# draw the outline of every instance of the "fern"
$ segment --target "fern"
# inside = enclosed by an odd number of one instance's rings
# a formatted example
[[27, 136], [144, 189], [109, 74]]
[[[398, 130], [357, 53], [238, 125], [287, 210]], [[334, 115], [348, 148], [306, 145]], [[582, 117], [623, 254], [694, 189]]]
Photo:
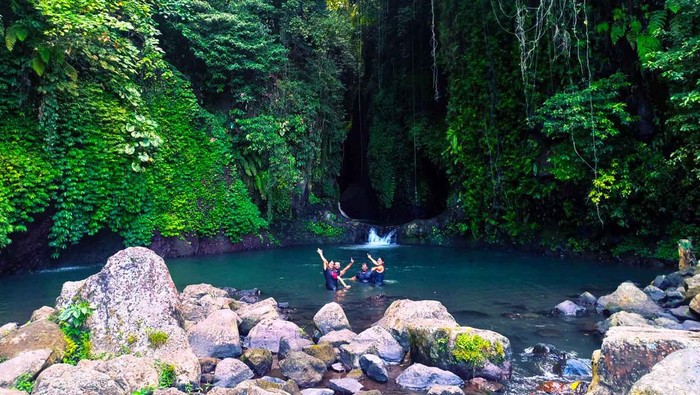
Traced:
[[649, 19], [648, 23], [647, 30], [649, 34], [655, 36], [661, 33], [665, 27], [667, 18], [667, 14], [666, 10], [659, 10], [649, 13]]

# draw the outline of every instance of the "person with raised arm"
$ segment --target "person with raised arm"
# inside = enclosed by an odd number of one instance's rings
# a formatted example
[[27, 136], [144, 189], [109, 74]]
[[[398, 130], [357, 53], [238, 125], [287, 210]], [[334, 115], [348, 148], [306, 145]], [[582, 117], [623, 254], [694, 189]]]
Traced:
[[385, 267], [383, 259], [380, 257], [376, 260], [372, 258], [372, 257], [368, 252], [367, 256], [370, 261], [375, 265], [371, 270], [373, 274], [373, 281], [376, 286], [384, 286], [384, 277]]
[[317, 251], [323, 263], [323, 273], [324, 275], [326, 288], [329, 290], [336, 291], [338, 290], [338, 281], [342, 284], [344, 288], [350, 288], [350, 286], [346, 285], [341, 277], [347, 272], [354, 262], [352, 259], [349, 265], [344, 269], [340, 271], [340, 262], [328, 261], [325, 257], [322, 250], [318, 247]]

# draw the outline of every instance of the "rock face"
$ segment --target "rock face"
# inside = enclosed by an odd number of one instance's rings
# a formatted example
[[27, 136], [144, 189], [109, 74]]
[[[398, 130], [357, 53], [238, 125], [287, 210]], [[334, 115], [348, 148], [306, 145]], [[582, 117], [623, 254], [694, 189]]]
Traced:
[[246, 335], [249, 333], [252, 328], [265, 319], [274, 320], [281, 318], [277, 309], [278, 304], [274, 298], [269, 298], [253, 304], [245, 304], [239, 307], [236, 311], [241, 319], [240, 327], [239, 327], [241, 334]]
[[463, 380], [453, 373], [434, 367], [430, 367], [417, 363], [408, 368], [396, 378], [396, 383], [402, 387], [413, 390], [425, 390], [434, 385], [463, 386]]
[[305, 338], [303, 331], [294, 323], [277, 319], [265, 319], [256, 325], [250, 332], [246, 340], [246, 344], [247, 348], [263, 348], [275, 353], [279, 352], [280, 338], [292, 339]]
[[245, 380], [252, 378], [254, 375], [250, 368], [246, 364], [239, 360], [232, 358], [226, 358], [218, 363], [216, 367], [214, 379], [214, 386], [232, 388]]
[[683, 349], [670, 354], [660, 362], [653, 367], [651, 371], [636, 382], [633, 385], [628, 393], [630, 395], [664, 395], [668, 394], [681, 395], [692, 395], [697, 394], [700, 390], [700, 349]]
[[52, 350], [46, 349], [41, 350], [34, 350], [24, 352], [7, 361], [0, 363], [0, 387], [9, 387], [13, 385], [18, 377], [24, 374], [28, 374], [33, 377], [49, 364], [47, 363], [52, 354]]
[[356, 333], [351, 331], [347, 329], [336, 331], [332, 331], [326, 334], [319, 338], [318, 343], [330, 343], [334, 347], [339, 347], [344, 344], [348, 344], [352, 342], [357, 335]]
[[64, 354], [66, 345], [63, 334], [58, 325], [47, 320], [40, 320], [28, 324], [16, 330], [10, 332], [4, 337], [0, 338], [0, 356], [11, 359], [27, 351], [42, 350], [51, 350], [52, 354], [46, 363], [50, 364], [62, 359]]
[[204, 357], [227, 358], [240, 356], [242, 352], [238, 330], [238, 317], [233, 311], [226, 309], [215, 311], [202, 321], [190, 328], [187, 333], [189, 343], [195, 355], [200, 358]]
[[271, 368], [273, 361], [272, 353], [269, 350], [257, 348], [252, 348], [245, 351], [241, 359], [256, 375], [260, 376], [264, 376]]
[[313, 318], [314, 323], [323, 336], [333, 331], [337, 331], [345, 329], [351, 329], [349, 322], [341, 306], [338, 303], [332, 302], [325, 305], [317, 312]]
[[620, 311], [634, 312], [639, 314], [646, 318], [652, 318], [658, 316], [664, 310], [654, 302], [650, 297], [631, 282], [621, 283], [613, 294], [606, 295], [599, 298], [597, 304], [597, 310], [600, 312], [606, 311], [612, 313]]
[[86, 367], [105, 374], [109, 376], [114, 382], [128, 394], [131, 394], [140, 389], [148, 386], [157, 387], [159, 379], [159, 374], [155, 367], [155, 361], [148, 358], [141, 358], [131, 355], [125, 355], [111, 360], [103, 361], [88, 361], [84, 360], [79, 363], [77, 367]]
[[124, 395], [125, 391], [114, 381], [106, 374], [87, 368], [83, 368], [65, 364], [57, 364], [51, 366], [42, 372], [37, 378], [32, 394], [39, 395], [74, 395], [78, 394], [87, 395]]
[[395, 337], [406, 351], [409, 349], [409, 341], [407, 327], [408, 324], [416, 320], [431, 320], [435, 322], [430, 325], [451, 326], [457, 326], [457, 322], [454, 318], [440, 302], [436, 301], [414, 301], [406, 299], [394, 301], [386, 310], [383, 317], [375, 324], [386, 329]]
[[552, 311], [553, 315], [574, 316], [579, 316], [585, 314], [586, 310], [584, 307], [580, 306], [573, 302], [569, 300], [565, 300], [554, 307]]
[[700, 347], [700, 333], [645, 327], [613, 327], [607, 333], [600, 350], [594, 352], [592, 363], [593, 367], [593, 378], [588, 395], [609, 395], [626, 393], [635, 382], [651, 371], [653, 366], [670, 354], [681, 349]]
[[290, 352], [284, 360], [280, 362], [280, 371], [284, 377], [291, 379], [301, 387], [310, 387], [315, 385], [322, 381], [323, 376], [326, 372], [326, 365], [322, 361], [303, 352], [294, 351], [296, 352]]
[[439, 327], [429, 326], [426, 322], [416, 321], [407, 327], [411, 341], [411, 355], [414, 361], [448, 370], [455, 373], [464, 378], [481, 377], [494, 381], [504, 381], [510, 377], [511, 369], [509, 361], [511, 357], [511, 348], [509, 340], [502, 335], [495, 332], [468, 327]]
[[639, 314], [622, 311], [615, 313], [605, 320], [596, 324], [596, 328], [600, 333], [605, 334], [611, 327], [620, 326], [648, 326], [647, 320]]
[[[180, 308], [180, 298], [163, 259], [147, 248], [133, 247], [118, 252], [109, 259], [101, 271], [85, 280], [76, 290], [75, 297], [88, 301], [96, 308], [86, 324], [91, 334], [92, 352], [97, 353], [118, 354], [123, 348], [175, 365], [178, 383], [199, 382], [200, 368], [197, 358], [191, 350], [182, 327], [183, 323]], [[65, 293], [65, 284], [64, 291], [57, 301], [59, 309], [65, 307], [72, 301]], [[167, 338], [164, 344], [156, 345], [150, 338], [155, 333], [161, 334], [161, 338]]]

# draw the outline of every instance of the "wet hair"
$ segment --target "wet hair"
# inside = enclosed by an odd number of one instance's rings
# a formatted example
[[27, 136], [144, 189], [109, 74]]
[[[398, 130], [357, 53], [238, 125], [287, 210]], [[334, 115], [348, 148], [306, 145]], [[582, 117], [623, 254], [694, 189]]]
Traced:
[[369, 268], [367, 263], [365, 262], [364, 261], [361, 265], [361, 268]]

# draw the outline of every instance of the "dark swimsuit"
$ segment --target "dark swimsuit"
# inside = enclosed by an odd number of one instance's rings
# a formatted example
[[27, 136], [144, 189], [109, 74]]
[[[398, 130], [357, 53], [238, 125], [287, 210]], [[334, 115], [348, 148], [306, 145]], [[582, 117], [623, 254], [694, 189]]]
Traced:
[[372, 271], [368, 270], [364, 272], [363, 271], [359, 271], [355, 277], [356, 277], [357, 281], [361, 282], [362, 283], [368, 283], [371, 281], [372, 275]]
[[375, 271], [374, 274], [374, 284], [377, 286], [383, 286], [384, 284], [384, 274], [383, 272], [381, 273]]
[[324, 270], [324, 275], [325, 279], [326, 287], [329, 290], [336, 291], [338, 287], [338, 272], [333, 269], [328, 268]]

